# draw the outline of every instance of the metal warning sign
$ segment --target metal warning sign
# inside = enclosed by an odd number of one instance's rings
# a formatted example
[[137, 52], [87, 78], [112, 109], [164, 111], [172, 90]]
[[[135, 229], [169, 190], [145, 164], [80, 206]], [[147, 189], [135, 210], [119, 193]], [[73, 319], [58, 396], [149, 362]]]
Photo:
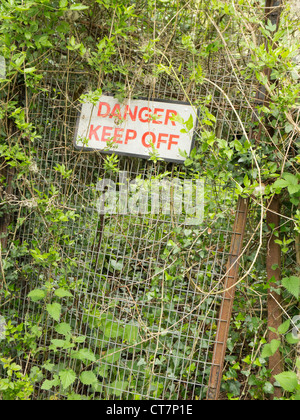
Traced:
[[96, 105], [87, 102], [83, 104], [78, 120], [75, 138], [75, 147], [80, 149], [91, 150], [148, 158], [154, 153], [159, 157], [167, 161], [182, 162], [186, 160], [184, 156], [189, 155], [193, 146], [193, 141], [197, 120], [197, 111], [195, 107], [183, 102], [169, 102], [157, 100], [153, 101], [139, 99], [135, 100], [126, 100], [121, 103], [115, 98], [111, 96], [102, 96]]

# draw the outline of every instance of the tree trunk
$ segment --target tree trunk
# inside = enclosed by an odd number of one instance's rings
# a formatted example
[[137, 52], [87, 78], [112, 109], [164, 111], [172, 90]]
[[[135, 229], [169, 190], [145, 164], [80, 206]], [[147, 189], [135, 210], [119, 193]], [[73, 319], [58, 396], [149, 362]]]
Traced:
[[[267, 304], [268, 310], [268, 326], [277, 330], [282, 323], [281, 296], [275, 290], [279, 288], [276, 283], [280, 281], [281, 277], [281, 250], [279, 245], [275, 243], [276, 237], [273, 233], [274, 231], [278, 231], [280, 224], [280, 197], [275, 195], [269, 204], [269, 208], [267, 212], [267, 226], [273, 231], [269, 240], [267, 250], [267, 260], [266, 264], [267, 270], [267, 277], [270, 282], [270, 288], [268, 294]], [[269, 358], [269, 366], [272, 376], [271, 383], [275, 382], [274, 376], [282, 372], [283, 370], [283, 364], [281, 355], [278, 349], [275, 354]], [[276, 387], [273, 395], [279, 399], [282, 395], [282, 388]], [[269, 331], [268, 341], [270, 342], [274, 339], [278, 338], [276, 333]]]

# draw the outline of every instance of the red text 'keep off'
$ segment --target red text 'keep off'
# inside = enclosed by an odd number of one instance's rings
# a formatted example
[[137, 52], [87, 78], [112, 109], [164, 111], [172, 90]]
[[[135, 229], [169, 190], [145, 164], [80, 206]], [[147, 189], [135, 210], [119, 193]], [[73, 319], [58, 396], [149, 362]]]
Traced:
[[[84, 103], [78, 120], [75, 138], [75, 146], [81, 149], [96, 150], [149, 158], [155, 147], [159, 157], [169, 161], [184, 162], [184, 156], [189, 155], [192, 147], [193, 137], [197, 121], [197, 110], [188, 104], [177, 102], [168, 103], [163, 101], [129, 100], [120, 103], [117, 99], [110, 96], [102, 96], [96, 106], [90, 103]], [[189, 121], [192, 115], [193, 121], [193, 128], [188, 131], [184, 122]]]

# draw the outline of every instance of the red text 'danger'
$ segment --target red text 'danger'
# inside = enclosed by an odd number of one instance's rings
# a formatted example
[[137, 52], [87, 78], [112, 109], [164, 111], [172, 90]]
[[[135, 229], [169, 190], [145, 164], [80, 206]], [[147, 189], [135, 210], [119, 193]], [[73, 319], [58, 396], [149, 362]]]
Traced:
[[135, 106], [131, 108], [129, 105], [126, 105], [122, 112], [120, 104], [116, 104], [112, 107], [106, 102], [100, 102], [97, 115], [102, 118], [117, 118], [121, 121], [126, 121], [129, 119], [134, 122], [138, 121], [144, 123], [163, 124], [165, 125], [172, 124], [172, 126], [176, 126], [176, 122], [171, 119], [178, 115], [177, 111], [169, 109], [156, 108], [152, 111], [149, 107], [141, 107]]

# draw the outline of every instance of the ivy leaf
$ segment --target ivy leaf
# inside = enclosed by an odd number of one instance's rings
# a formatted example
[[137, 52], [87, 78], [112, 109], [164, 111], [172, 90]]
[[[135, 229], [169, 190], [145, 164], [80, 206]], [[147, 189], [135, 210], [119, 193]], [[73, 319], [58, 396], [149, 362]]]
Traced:
[[86, 371], [81, 374], [80, 377], [81, 382], [85, 385], [90, 385], [97, 384], [97, 378], [95, 374], [91, 371]]
[[283, 179], [279, 179], [275, 181], [272, 187], [273, 191], [278, 189], [280, 190], [287, 187], [289, 192], [291, 195], [299, 192], [300, 190], [300, 185], [299, 185], [297, 176], [294, 175], [289, 173], [284, 173], [283, 175]]
[[263, 391], [268, 394], [272, 394], [274, 393], [274, 389], [273, 385], [269, 382], [266, 382], [263, 387]]
[[55, 302], [55, 303], [47, 305], [46, 309], [49, 314], [55, 321], [59, 321], [61, 313], [61, 306], [60, 304]]
[[274, 376], [276, 380], [285, 391], [292, 392], [297, 388], [298, 384], [298, 379], [296, 373], [292, 372], [284, 372], [282, 373]]
[[287, 277], [282, 280], [282, 285], [294, 296], [295, 296], [297, 300], [299, 298], [300, 286], [300, 278], [295, 276], [290, 276], [292, 277]]
[[65, 389], [69, 387], [69, 386], [73, 384], [76, 378], [76, 375], [74, 371], [70, 369], [64, 369], [59, 372], [59, 376], [61, 381], [61, 384], [64, 390]]
[[121, 271], [123, 267], [123, 263], [122, 261], [118, 262], [115, 260], [111, 259], [110, 264], [112, 266], [113, 270], [120, 271]]

